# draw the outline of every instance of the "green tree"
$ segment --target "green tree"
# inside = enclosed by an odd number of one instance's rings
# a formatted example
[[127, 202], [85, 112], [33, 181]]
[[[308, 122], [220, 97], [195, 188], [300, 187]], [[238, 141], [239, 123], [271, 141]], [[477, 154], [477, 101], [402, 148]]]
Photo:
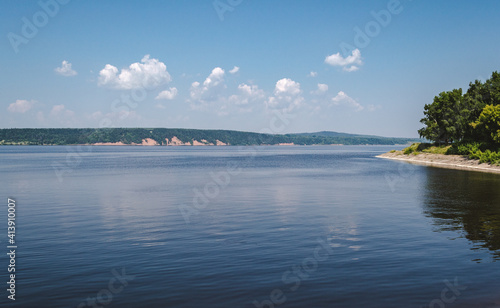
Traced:
[[477, 133], [478, 135], [482, 137], [485, 142], [500, 144], [500, 105], [486, 105], [480, 115], [477, 121], [473, 122], [471, 125]]
[[[482, 83], [478, 80], [474, 82], [469, 84], [469, 88], [467, 92], [464, 96], [463, 105], [463, 110], [462, 112], [469, 123], [476, 121], [486, 105], [490, 100], [490, 94], [486, 85]], [[471, 141], [477, 141], [479, 137], [476, 130], [475, 131], [471, 125], [467, 125], [464, 130], [464, 139]]]
[[489, 100], [487, 102], [488, 104], [495, 105], [499, 105], [500, 103], [500, 73], [496, 72], [493, 72], [491, 77], [485, 83], [489, 96]]
[[463, 138], [465, 130], [469, 122], [467, 120], [467, 114], [463, 112], [464, 110], [463, 106], [464, 100], [462, 94], [462, 89], [455, 89], [451, 91], [442, 92], [437, 96], [434, 99], [432, 104], [426, 104], [424, 107], [424, 117], [419, 121], [426, 126], [418, 131], [420, 136], [438, 143], [446, 143], [459, 141]]

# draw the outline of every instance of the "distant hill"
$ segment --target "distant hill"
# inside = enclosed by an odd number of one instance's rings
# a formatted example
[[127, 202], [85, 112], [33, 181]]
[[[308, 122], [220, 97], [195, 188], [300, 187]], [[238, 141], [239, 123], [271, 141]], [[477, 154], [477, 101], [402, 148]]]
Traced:
[[137, 144], [152, 145], [276, 145], [280, 144], [313, 145], [341, 144], [350, 145], [368, 144], [373, 145], [384, 145], [405, 144], [418, 141], [420, 139], [402, 138], [394, 138], [360, 135], [332, 132], [305, 133], [299, 134], [262, 134], [258, 133], [227, 130], [212, 130], [156, 128], [103, 128], [63, 129], [59, 128], [39, 129], [23, 128], [21, 129], [0, 129], [0, 145], [20, 144], [25, 145], [60, 145], [83, 144], [116, 144], [133, 145]]

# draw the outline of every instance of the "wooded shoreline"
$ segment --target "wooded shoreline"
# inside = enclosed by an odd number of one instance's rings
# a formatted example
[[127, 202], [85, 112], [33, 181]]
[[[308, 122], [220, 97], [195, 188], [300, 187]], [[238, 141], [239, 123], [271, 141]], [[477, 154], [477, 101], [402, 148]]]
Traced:
[[161, 146], [176, 145], [211, 145], [215, 146], [224, 145], [330, 145], [334, 144], [357, 145], [390, 145], [407, 144], [419, 140], [412, 138], [397, 138], [329, 132], [286, 134], [269, 134], [250, 132], [222, 130], [179, 129], [173, 128], [77, 128], [65, 129], [59, 128], [39, 129], [21, 128], [19, 129], [0, 129], [0, 145], [79, 145], [83, 144], [108, 145], [157, 145]]

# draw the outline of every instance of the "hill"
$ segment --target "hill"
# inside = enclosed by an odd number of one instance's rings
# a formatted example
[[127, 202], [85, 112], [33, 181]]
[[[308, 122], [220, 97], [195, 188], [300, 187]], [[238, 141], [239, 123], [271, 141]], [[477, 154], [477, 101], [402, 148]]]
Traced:
[[357, 145], [361, 144], [384, 145], [405, 144], [418, 141], [418, 139], [355, 135], [342, 133], [330, 132], [295, 134], [262, 134], [258, 133], [227, 130], [214, 130], [155, 128], [71, 128], [67, 129], [59, 128], [50, 128], [46, 129], [36, 128], [20, 128], [18, 129], [0, 129], [0, 145], [10, 145], [14, 144], [25, 145], [59, 145], [82, 144], [117, 144], [132, 145], [136, 144], [151, 145], [277, 145], [282, 144], [311, 145], [315, 144], [320, 145], [334, 144]]

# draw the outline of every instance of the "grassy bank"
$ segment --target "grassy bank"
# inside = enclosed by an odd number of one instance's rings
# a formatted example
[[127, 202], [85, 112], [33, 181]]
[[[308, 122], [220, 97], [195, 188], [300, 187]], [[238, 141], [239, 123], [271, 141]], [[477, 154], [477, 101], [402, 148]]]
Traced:
[[452, 155], [461, 155], [470, 159], [479, 160], [480, 163], [488, 163], [494, 165], [500, 165], [500, 147], [497, 145], [473, 142], [475, 143], [455, 143], [451, 145], [442, 145], [427, 143], [414, 143], [410, 146], [402, 150], [402, 154], [409, 155], [417, 155], [422, 153]]

